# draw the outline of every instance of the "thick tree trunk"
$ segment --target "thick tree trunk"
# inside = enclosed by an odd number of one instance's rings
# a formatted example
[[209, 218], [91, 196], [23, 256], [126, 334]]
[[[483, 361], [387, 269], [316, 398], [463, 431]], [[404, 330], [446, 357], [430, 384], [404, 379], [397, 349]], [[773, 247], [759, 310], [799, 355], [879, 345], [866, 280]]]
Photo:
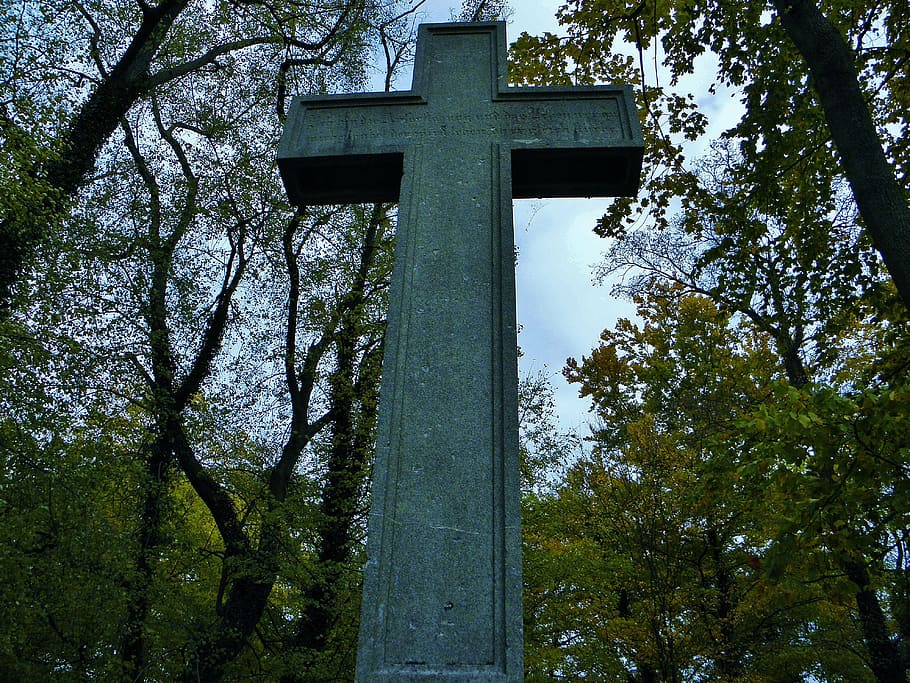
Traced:
[[[272, 574], [265, 580], [258, 580], [252, 576], [246, 576], [233, 581], [228, 599], [222, 609], [221, 617], [215, 630], [195, 648], [195, 657], [188, 665], [181, 679], [187, 683], [218, 683], [223, 680], [229, 665], [240, 655], [247, 644], [267, 605], [273, 586], [275, 573], [263, 569], [262, 574]], [[237, 563], [250, 562], [249, 557], [237, 557]]]
[[227, 597], [223, 604], [217, 605], [218, 621], [212, 631], [195, 646], [193, 659], [188, 663], [182, 677], [186, 681], [216, 683], [222, 680], [230, 663], [240, 654], [248, 642], [265, 608], [277, 574], [278, 532], [271, 509], [265, 513], [258, 549], [253, 547], [246, 534], [234, 503], [227, 491], [200, 464], [194, 454], [179, 420], [175, 417], [168, 426], [175, 454], [191, 485], [206, 505], [213, 517], [225, 545], [222, 585], [227, 586]]
[[831, 135], [841, 157], [844, 173], [851, 185], [859, 211], [905, 304], [910, 308], [910, 204], [885, 155], [861, 87], [853, 56], [844, 38], [810, 0], [773, 0], [783, 27], [807, 63], [815, 90], [823, 108]]
[[870, 665], [877, 681], [881, 683], [906, 683], [905, 669], [897, 645], [890, 637], [885, 618], [875, 591], [870, 586], [870, 578], [866, 566], [860, 562], [848, 561], [843, 564], [847, 576], [857, 587], [856, 601], [865, 642], [870, 656]]
[[146, 90], [149, 67], [175, 20], [188, 4], [190, 0], [163, 0], [154, 7], [144, 6], [140, 25], [124, 54], [89, 97], [57, 141], [56, 148], [59, 156], [36, 174], [44, 177], [54, 195], [43, 199], [45, 205], [24, 216], [3, 216], [0, 220], [0, 308], [8, 307], [12, 289], [40, 242], [52, 227], [53, 218], [60, 215], [93, 168], [97, 155], [123, 117]]
[[94, 166], [95, 158], [122, 118], [146, 89], [149, 68], [173, 23], [190, 0], [163, 0], [158, 5], [144, 9], [140, 26], [122, 57], [85, 103], [67, 129], [62, 139], [60, 158], [48, 166], [47, 179], [66, 196], [71, 196], [83, 183]]
[[784, 338], [778, 342], [778, 349], [783, 361], [784, 367], [789, 383], [796, 388], [800, 389], [809, 383], [809, 378], [800, 355], [800, 346], [788, 335], [784, 335]]

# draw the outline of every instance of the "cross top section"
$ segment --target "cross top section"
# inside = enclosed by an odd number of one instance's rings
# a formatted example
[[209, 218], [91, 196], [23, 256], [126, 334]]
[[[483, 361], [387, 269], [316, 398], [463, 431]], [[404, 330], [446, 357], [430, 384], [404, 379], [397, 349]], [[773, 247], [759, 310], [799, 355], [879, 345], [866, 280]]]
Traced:
[[507, 86], [505, 25], [500, 22], [478, 24], [428, 24], [420, 26], [412, 90], [405, 92], [318, 96], [295, 99], [279, 150], [279, 166], [292, 202], [298, 205], [399, 200], [404, 156], [423, 143], [440, 155], [464, 154], [470, 144], [503, 144], [511, 150], [513, 198], [632, 195], [637, 189], [642, 157], [642, 137], [629, 86], [549, 87], [520, 88]]
[[[507, 89], [507, 69], [505, 48], [505, 29], [501, 23], [471, 24], [476, 27], [489, 27], [488, 31], [472, 32], [468, 38], [459, 24], [425, 24], [420, 27], [415, 59], [412, 92], [425, 98], [430, 107], [438, 111], [455, 110], [488, 110], [490, 102], [495, 99], [498, 93]], [[462, 36], [455, 40], [444, 40], [447, 35]]]

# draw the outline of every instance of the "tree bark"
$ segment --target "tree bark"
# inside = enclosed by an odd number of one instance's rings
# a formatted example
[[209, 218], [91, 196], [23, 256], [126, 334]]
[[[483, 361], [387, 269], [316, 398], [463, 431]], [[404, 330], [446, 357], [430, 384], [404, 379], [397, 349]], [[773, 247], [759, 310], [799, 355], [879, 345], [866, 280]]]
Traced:
[[[870, 665], [878, 683], [906, 683], [902, 658], [895, 642], [891, 640], [886, 619], [876, 592], [869, 587], [870, 579], [866, 565], [860, 562], [837, 558], [846, 575], [857, 587], [855, 599], [859, 615], [863, 639], [870, 656]], [[808, 373], [798, 353], [794, 352], [784, 359], [789, 383], [799, 390], [809, 382]], [[789, 345], [784, 344], [782, 348], [795, 349], [798, 345], [794, 339]], [[822, 472], [820, 476], [831, 477], [832, 472]]]
[[[330, 54], [340, 34], [354, 26], [364, 5], [362, 0], [347, 1], [340, 6], [333, 25], [315, 41], [304, 41], [295, 37], [297, 21], [293, 14], [279, 21], [281, 28], [272, 33], [244, 37], [214, 46], [196, 58], [151, 73], [150, 68], [174, 23], [191, 0], [161, 0], [155, 5], [140, 0], [141, 21], [122, 56], [109, 71], [95, 56], [100, 82], [69, 123], [58, 135], [50, 151], [57, 155], [42, 166], [30, 170], [29, 175], [43, 187], [42, 196], [32, 202], [31, 211], [0, 217], [0, 318], [10, 314], [14, 286], [37, 250], [38, 246], [64, 217], [74, 196], [85, 183], [94, 166], [98, 154], [118, 124], [138, 100], [163, 83], [182, 77], [216, 61], [218, 57], [258, 44], [269, 44], [290, 46], [312, 53], [311, 57], [285, 60], [284, 72], [291, 65], [333, 65], [340, 59], [341, 49]], [[0, 104], [0, 131], [8, 136], [29, 137], [29, 132], [18, 128]]]
[[44, 235], [53, 227], [47, 223], [60, 215], [93, 168], [98, 153], [126, 113], [146, 90], [149, 67], [175, 20], [188, 4], [190, 0], [162, 0], [157, 6], [150, 7], [143, 4], [141, 23], [122, 57], [91, 94], [58, 140], [58, 156], [41, 171], [36, 170], [57, 194], [45, 198], [43, 210], [21, 217], [4, 216], [0, 222], [0, 307], [8, 307], [13, 286]]
[[[226, 598], [218, 608], [218, 621], [211, 634], [196, 646], [195, 658], [183, 673], [183, 680], [215, 683], [223, 679], [230, 663], [242, 653], [266, 607], [276, 578], [285, 530], [279, 527], [277, 508], [285, 501], [291, 481], [291, 474], [308, 442], [327, 425], [333, 424], [333, 445], [322, 503], [322, 520], [319, 530], [319, 559], [327, 574], [305, 591], [316, 598], [315, 610], [298, 625], [298, 638], [319, 650], [331, 628], [332, 607], [327, 604], [334, 594], [334, 579], [349, 556], [358, 498], [373, 440], [360, 431], [371, 422], [369, 388], [353, 379], [356, 347], [362, 338], [362, 310], [367, 298], [368, 276], [376, 255], [384, 213], [378, 205], [374, 209], [361, 254], [360, 266], [351, 289], [339, 306], [340, 330], [330, 324], [320, 339], [309, 346], [299, 371], [296, 364], [296, 334], [300, 276], [292, 240], [301, 220], [299, 215], [285, 229], [283, 244], [290, 283], [286, 348], [286, 376], [292, 407], [290, 434], [279, 460], [269, 471], [269, 496], [258, 542], [255, 546], [242, 530], [237, 512], [225, 490], [200, 466], [184, 436], [177, 449], [177, 457], [193, 486], [210, 510], [225, 542], [224, 579]], [[321, 359], [332, 343], [338, 348], [338, 367], [333, 377], [333, 389], [329, 411], [320, 419], [309, 422], [310, 398]], [[365, 367], [376, 363], [374, 355], [361, 359], [359, 375], [378, 380], [378, 366], [374, 374]], [[364, 413], [355, 418], [355, 403], [367, 404]]]
[[870, 585], [870, 576], [864, 563], [853, 561], [848, 561], [843, 564], [846, 575], [857, 587], [856, 601], [865, 641], [870, 657], [870, 666], [878, 683], [906, 683], [905, 669], [897, 645], [890, 637], [884, 615], [877, 595]]
[[810, 0], [773, 0], [783, 27], [806, 62], [834, 142], [841, 157], [844, 173], [851, 185], [857, 206], [876, 247], [879, 251], [905, 305], [910, 309], [910, 204], [886, 157], [860, 85], [854, 58], [844, 38]]
[[122, 118], [146, 89], [149, 68], [173, 23], [188, 4], [189, 0], [163, 0], [157, 6], [143, 8], [140, 26], [121, 58], [85, 103], [67, 129], [61, 141], [62, 150], [59, 159], [49, 165], [47, 171], [48, 180], [67, 196], [72, 195], [85, 181], [87, 175], [94, 167], [95, 158]]
[[[338, 411], [332, 424], [333, 442], [329, 460], [329, 469], [320, 504], [320, 519], [317, 530], [317, 570], [313, 581], [304, 592], [304, 610], [295, 627], [296, 634], [290, 645], [318, 652], [323, 650], [336, 618], [338, 586], [352, 557], [355, 540], [356, 521], [360, 511], [361, 493], [366, 479], [372, 448], [373, 428], [375, 424], [379, 375], [378, 368], [381, 352], [364, 360], [359, 369], [369, 377], [365, 383], [348, 382], [332, 399]], [[302, 680], [295, 676], [283, 678], [283, 683]], [[351, 378], [346, 371], [343, 381]], [[375, 386], [363, 386], [369, 382]], [[353, 366], [348, 371], [353, 374]]]
[[716, 526], [712, 525], [706, 530], [705, 539], [712, 559], [716, 600], [714, 607], [714, 614], [718, 624], [719, 640], [715, 661], [716, 669], [722, 680], [736, 680], [743, 668], [742, 658], [736, 647], [737, 639], [732, 626], [732, 615], [737, 601], [734, 589], [734, 578], [727, 564], [720, 532]]
[[[163, 236], [158, 183], [137, 145], [129, 128], [124, 125], [126, 143], [149, 193], [151, 210], [147, 237], [150, 269], [148, 295], [143, 312], [148, 329], [148, 340], [152, 374], [148, 379], [154, 402], [155, 442], [149, 468], [176, 460], [193, 488], [210, 511], [225, 545], [224, 574], [233, 589], [222, 611], [219, 626], [197, 650], [191, 680], [220, 681], [225, 667], [239, 653], [256, 624], [269, 594], [275, 571], [259, 570], [258, 560], [230, 494], [198, 461], [186, 435], [184, 410], [211, 372], [212, 363], [221, 348], [231, 302], [248, 264], [245, 250], [248, 236], [244, 227], [231, 245], [225, 276], [202, 334], [202, 341], [185, 376], [177, 381], [177, 364], [169, 321], [168, 292], [176, 250], [197, 212], [198, 181], [186, 161], [178, 142], [158, 121], [159, 132], [179, 156], [186, 185], [184, 206], [169, 235]], [[148, 592], [153, 576], [153, 564], [160, 534], [162, 500], [146, 495], [140, 552], [135, 573]], [[143, 629], [149, 606], [149, 595], [138, 595], [131, 607], [124, 653], [125, 669], [140, 680], [145, 659]], [[154, 494], [160, 498], [166, 495], [165, 484], [160, 482]], [[243, 596], [243, 600], [235, 597], [237, 585]]]
[[183, 675], [183, 681], [214, 683], [222, 680], [230, 663], [243, 651], [265, 608], [277, 574], [277, 562], [278, 530], [272, 512], [275, 503], [269, 501], [269, 510], [264, 516], [258, 548], [253, 546], [243, 528], [243, 523], [229, 494], [197, 460], [179, 418], [175, 416], [167, 426], [177, 458], [189, 481], [211, 513], [225, 545], [225, 552], [222, 568], [222, 586], [227, 586], [227, 598], [222, 604], [216, 605], [218, 619], [212, 631], [194, 646], [194, 659], [188, 663]]
[[135, 573], [127, 585], [127, 611], [119, 647], [123, 671], [124, 680], [136, 682], [144, 680], [144, 673], [147, 663], [145, 628], [151, 601], [151, 593], [157, 557], [163, 540], [163, 516], [172, 461], [170, 447], [161, 431], [144, 455], [144, 480], [140, 482], [140, 512], [138, 522], [138, 547], [136, 553]]

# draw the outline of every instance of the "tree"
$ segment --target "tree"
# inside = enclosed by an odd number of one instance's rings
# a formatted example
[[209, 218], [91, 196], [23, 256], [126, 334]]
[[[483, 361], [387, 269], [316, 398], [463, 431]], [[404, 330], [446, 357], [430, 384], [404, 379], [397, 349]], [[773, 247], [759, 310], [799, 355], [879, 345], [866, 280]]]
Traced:
[[[806, 62], [831, 135], [840, 155], [842, 168], [851, 185], [858, 208], [905, 304], [910, 308], [910, 205], [907, 198], [906, 175], [902, 183], [888, 160], [863, 91], [855, 56], [843, 36], [814, 3], [803, 0], [791, 3], [775, 0], [774, 5], [782, 26]], [[908, 59], [906, 30], [900, 25], [903, 12], [894, 7], [882, 12], [882, 17], [865, 16], [863, 31], [871, 29], [871, 22], [880, 19], [886, 22], [889, 42], [898, 54], [897, 59], [889, 57], [884, 60], [886, 69], [899, 69]], [[888, 72], [883, 75], [884, 85], [897, 74]]]
[[[689, 194], [692, 173], [685, 167], [676, 138], [703, 135], [705, 119], [693, 109], [690, 98], [667, 95], [663, 86], [645, 86], [645, 52], [654, 49], [655, 70], [659, 47], [672, 84], [695, 70], [695, 60], [710, 51], [717, 57], [717, 81], [741, 91], [744, 110], [741, 120], [723, 135], [739, 142], [751, 186], [767, 188], [798, 169], [803, 160], [826, 160], [829, 176], [839, 170], [850, 183], [860, 214], [904, 301], [908, 303], [908, 267], [907, 136], [893, 133], [906, 127], [907, 100], [903, 67], [907, 59], [907, 35], [904, 3], [823, 3], [821, 8], [810, 2], [736, 3], [636, 3], [577, 0], [563, 5], [558, 16], [569, 33], [565, 39], [549, 34], [537, 39], [522, 35], [513, 54], [526, 77], [550, 71], [547, 64], [574, 62], [576, 78], [625, 81], [642, 84], [640, 107], [644, 117], [647, 148], [643, 199], [637, 207], [663, 222], [672, 199]], [[638, 46], [642, 76], [630, 79], [631, 61], [609, 55], [617, 38]], [[599, 230], [604, 234], [621, 234], [620, 220], [631, 215], [633, 202], [620, 202], [602, 221]]]
[[[776, 214], [744, 213], [737, 179], [738, 157], [726, 145], [713, 160], [701, 167], [705, 192], [697, 192], [676, 224], [656, 235], [640, 229], [609, 251], [606, 272], [631, 268], [638, 273], [621, 289], [639, 293], [658, 281], [669, 281], [682, 290], [708, 296], [772, 339], [789, 391], [778, 390], [757, 418], [762, 426], [771, 414], [781, 416], [799, 406], [812, 405], [810, 422], [803, 408], [782, 420], [794, 434], [786, 438], [788, 455], [782, 457], [777, 435], [767, 447], [762, 463], [771, 468], [783, 458], [807, 474], [800, 481], [807, 486], [799, 498], [789, 480], [787, 498], [804, 505], [806, 499], [825, 502], [810, 506], [811, 512], [790, 511], [791, 526], [774, 535], [778, 539], [799, 529], [804, 538], [809, 527], [819, 534], [818, 544], [841, 550], [832, 554], [833, 563], [855, 584], [854, 595], [873, 669], [879, 680], [896, 680], [902, 667], [885, 612], [871, 585], [891, 542], [869, 538], [884, 531], [861, 511], [905, 475], [900, 464], [874, 445], [877, 439], [859, 435], [858, 426], [869, 419], [858, 406], [856, 394], [863, 394], [863, 405], [879, 405], [883, 379], [870, 370], [882, 361], [856, 352], [857, 344], [872, 343], [876, 349], [888, 347], [870, 339], [882, 333], [882, 317], [888, 318], [891, 331], [903, 329], [903, 316], [881, 310], [881, 300], [872, 293], [882, 291], [875, 259], [853, 222], [849, 203], [838, 210], [837, 192], [817, 205], [774, 201], [775, 191], [756, 197]], [[881, 469], [872, 477], [856, 476], [846, 483], [833, 473], [839, 468], [854, 475], [857, 452], [879, 452]], [[809, 198], [820, 185], [812, 173], [802, 173], [785, 186], [794, 197]], [[830, 541], [831, 528], [815, 526], [827, 515], [838, 536], [851, 535], [855, 544], [847, 551], [842, 541]], [[893, 424], [887, 427], [892, 444], [903, 443]], [[892, 389], [903, 382], [890, 372], [886, 384]], [[902, 514], [900, 502], [882, 518]], [[883, 415], [873, 419], [882, 426], [890, 420]], [[762, 444], [769, 437], [763, 426], [759, 431]], [[856, 510], [854, 495], [864, 502]]]
[[[754, 415], [756, 445], [750, 452], [762, 471], [748, 469], [761, 481], [769, 470], [792, 506], [781, 518], [790, 520], [768, 534], [774, 541], [766, 568], [779, 579], [787, 558], [821, 556], [829, 568], [849, 578], [870, 670], [878, 680], [904, 680], [893, 621], [874, 587], [902, 565], [893, 540], [901, 536], [902, 521], [889, 532], [889, 522], [903, 516], [903, 504], [888, 493], [905, 478], [902, 429], [882, 396], [903, 387], [905, 373], [886, 360], [902, 346], [905, 313], [895, 310], [867, 241], [858, 236], [852, 208], [840, 188], [846, 178], [861, 216], [906, 305], [906, 228], [900, 228], [906, 214], [906, 143], [892, 134], [905, 125], [906, 93], [900, 72], [907, 55], [904, 7], [889, 3], [864, 6], [829, 3], [823, 8], [828, 20], [810, 3], [772, 3], [780, 11], [777, 19], [762, 6], [569, 2], [560, 12], [569, 37], [522, 38], [516, 51], [523, 74], [546, 79], [546, 62], [573, 60], [576, 78], [602, 78], [628, 74], [630, 63], [605, 54], [617, 36], [637, 43], [644, 82], [644, 51], [661, 47], [672, 81], [693, 70], [696, 57], [709, 50], [717, 57], [718, 80], [742, 91], [745, 112], [740, 122], [723, 135], [733, 143], [716, 149], [723, 161], [689, 168], [678, 154], [680, 138], [697, 136], [706, 123], [683, 98], [667, 97], [661, 87], [641, 87], [646, 133], [652, 143], [645, 195], [639, 207], [659, 230], [639, 229], [612, 250], [604, 272], [631, 268], [635, 274], [626, 289], [641, 296], [667, 281], [688, 292], [708, 296], [772, 341], [784, 381]], [[857, 164], [875, 166], [869, 174], [889, 198], [887, 210], [865, 204]], [[633, 214], [632, 203], [618, 202], [597, 226], [601, 235], [622, 235], [618, 221]], [[789, 38], [810, 62], [808, 72]], [[880, 232], [898, 226], [892, 242]], [[816, 88], [818, 99], [806, 95], [807, 84]], [[829, 59], [830, 68], [819, 67], [818, 57]], [[770, 418], [781, 431], [766, 432]], [[866, 424], [875, 424], [881, 432], [865, 432]], [[883, 363], [892, 370], [883, 374], [874, 369]], [[679, 200], [684, 212], [671, 218]], [[887, 433], [891, 451], [878, 436]], [[890, 225], [874, 224], [886, 214]], [[845, 112], [853, 122], [844, 128]]]
[[[78, 190], [84, 186], [99, 154], [122, 120], [141, 101], [157, 89], [183, 81], [197, 73], [231, 67], [235, 60], [251, 54], [270, 54], [279, 68], [273, 76], [285, 79], [289, 70], [304, 66], [337, 64], [351, 44], [356, 47], [366, 14], [364, 2], [327, 3], [304, 15], [297, 7], [283, 8], [267, 2], [229, 2], [211, 6], [192, 4], [187, 0], [162, 0], [156, 6], [141, 2], [135, 10], [122, 15], [109, 7], [96, 7], [80, 2], [48, 2], [38, 10], [25, 1], [4, 11], [3, 78], [6, 92], [0, 116], [4, 133], [16, 150], [3, 174], [17, 200], [6, 203], [0, 224], [0, 302], [8, 308], [15, 283], [52, 226], [59, 226]], [[47, 138], [32, 135], [32, 131], [50, 123], [55, 131]], [[73, 84], [79, 90], [79, 101], [62, 91]]]
[[456, 15], [454, 11], [449, 12], [453, 21], [475, 22], [504, 20], [510, 11], [507, 0], [462, 0], [461, 10]]
[[520, 476], [523, 493], [541, 493], [550, 489], [553, 483], [559, 480], [571, 461], [581, 449], [581, 440], [574, 430], [566, 430], [559, 426], [553, 386], [544, 370], [523, 375], [519, 380], [518, 397]]
[[[95, 509], [80, 498], [101, 490], [119, 503], [109, 516], [117, 530], [114, 561], [99, 581], [73, 574], [110, 607], [92, 613], [98, 627], [86, 628], [72, 614], [70, 594], [51, 594], [25, 580], [30, 560], [9, 562], [21, 594], [3, 601], [4, 612], [14, 616], [22, 603], [37, 607], [29, 646], [5, 633], [4, 662], [35, 662], [34, 668], [10, 668], [10, 678], [42, 678], [51, 669], [64, 675], [127, 677], [132, 680], [219, 679], [242, 672], [279, 676], [295, 629], [315, 639], [318, 658], [340, 641], [348, 653], [332, 676], [351, 668], [351, 629], [338, 627], [333, 608], [321, 624], [306, 623], [301, 606], [322, 562], [319, 547], [339, 553], [337, 563], [356, 563], [375, 400], [392, 235], [389, 207], [289, 211], [277, 190], [274, 155], [285, 92], [358, 87], [367, 17], [382, 40], [395, 33], [390, 65], [397, 68], [408, 47], [409, 12], [376, 6], [352, 19], [353, 5], [313, 16], [244, 3], [236, 16], [229, 7], [183, 8], [156, 56], [164, 70], [193, 64], [180, 88], [170, 79], [155, 80], [117, 121], [119, 129], [93, 161], [99, 174], [79, 187], [58, 219], [65, 229], [47, 234], [33, 264], [47, 276], [41, 288], [24, 293], [2, 324], [4, 364], [11, 370], [1, 398], [12, 416], [26, 416], [1, 445], [14, 482], [29, 468], [11, 455], [25, 443], [44, 460], [62, 454], [38, 483], [54, 481], [91, 462], [94, 487], [70, 488], [69, 510]], [[255, 41], [196, 59], [207, 40], [219, 40], [249, 23], [271, 33], [276, 22], [298, 37], [341, 19], [345, 12], [355, 32], [339, 33], [314, 57], [279, 39]], [[43, 207], [41, 143], [23, 136], [10, 142], [21, 154], [13, 160], [37, 168], [30, 185], [8, 177], [17, 211]], [[346, 564], [320, 583], [327, 602], [344, 593], [357, 601], [356, 571]], [[75, 513], [66, 528], [51, 516], [34, 516], [36, 530], [77, 539], [80, 520], [99, 516]], [[93, 16], [97, 40], [129, 23], [102, 4]], [[32, 496], [24, 486], [4, 499], [13, 531]], [[32, 27], [44, 17], [24, 11], [19, 26], [24, 37]], [[54, 99], [32, 90], [49, 112]], [[49, 14], [65, 28], [73, 16]], [[101, 535], [85, 552], [107, 543]]]
[[532, 668], [544, 653], [543, 677], [599, 676], [640, 680], [797, 680], [811, 672], [818, 677], [845, 675], [851, 680], [871, 680], [862, 650], [862, 635], [849, 616], [853, 608], [850, 584], [825, 551], [808, 543], [787, 550], [787, 572], [775, 575], [769, 567], [780, 558], [774, 545], [782, 519], [798, 508], [791, 478], [771, 459], [756, 468], [755, 434], [740, 427], [744, 418], [773, 403], [767, 394], [778, 382], [773, 338], [740, 325], [706, 298], [657, 285], [638, 296], [641, 325], [623, 321], [602, 336], [602, 344], [579, 363], [570, 360], [566, 373], [592, 401], [600, 424], [593, 436], [594, 452], [574, 466], [555, 495], [540, 500], [526, 533], [535, 543], [528, 548], [530, 560], [550, 567], [543, 589], [550, 594], [528, 602], [543, 615], [544, 628], [531, 631], [544, 642], [528, 649]]

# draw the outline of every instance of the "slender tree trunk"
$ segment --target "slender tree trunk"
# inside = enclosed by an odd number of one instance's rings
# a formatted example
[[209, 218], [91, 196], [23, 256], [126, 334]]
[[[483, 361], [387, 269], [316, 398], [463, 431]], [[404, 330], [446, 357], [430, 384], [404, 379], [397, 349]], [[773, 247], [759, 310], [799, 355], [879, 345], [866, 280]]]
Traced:
[[[333, 443], [329, 461], [329, 468], [320, 506], [320, 520], [317, 530], [318, 537], [316, 577], [304, 592], [304, 610], [296, 626], [292, 646], [318, 652], [324, 648], [336, 617], [338, 589], [352, 557], [357, 519], [360, 513], [361, 493], [365, 483], [373, 448], [372, 438], [376, 417], [376, 387], [355, 383], [347, 372], [336, 387], [332, 400], [335, 404], [333, 428]], [[379, 374], [363, 367], [371, 376], [368, 380], [374, 385], [378, 385]], [[302, 680], [295, 676], [283, 678], [284, 683]], [[378, 358], [367, 361], [378, 365]], [[365, 402], [363, 392], [368, 392]], [[361, 408], [354, 413], [358, 403]]]
[[[888, 625], [877, 594], [870, 586], [870, 578], [866, 565], [860, 562], [837, 558], [845, 573], [858, 589], [855, 598], [864, 642], [869, 653], [871, 661], [870, 665], [878, 683], [906, 683], [905, 668], [900, 652], [895, 642], [891, 640]], [[798, 354], [793, 352], [784, 359], [789, 383], [798, 389], [808, 384], [808, 373]], [[786, 347], [792, 351], [796, 346], [795, 342]], [[830, 472], [822, 472], [822, 476], [833, 476]]]
[[904, 303], [910, 308], [910, 211], [905, 188], [901, 187], [885, 154], [860, 85], [854, 58], [844, 38], [810, 0], [773, 0], [783, 27], [807, 63], [815, 90], [823, 108], [830, 132], [841, 157], [844, 172], [851, 185], [859, 211], [876, 247], [880, 252]]
[[717, 670], [723, 680], [735, 680], [742, 671], [743, 664], [740, 656], [735, 650], [736, 638], [731, 625], [731, 614], [735, 606], [734, 579], [724, 561], [724, 554], [719, 532], [715, 526], [711, 526], [705, 534], [714, 567], [714, 587], [717, 593], [714, 609], [714, 615], [718, 622], [720, 637], [718, 652], [715, 658]]
[[[365, 467], [363, 453], [356, 450], [354, 443], [354, 429], [353, 400], [347, 396], [348, 405], [339, 407], [333, 426], [333, 443], [329, 459], [327, 480], [323, 489], [318, 527], [317, 567], [313, 581], [305, 590], [303, 600], [304, 610], [295, 627], [296, 633], [291, 646], [319, 652], [324, 648], [335, 617], [337, 588], [350, 555], [353, 525], [364, 477]], [[338, 402], [337, 395], [332, 402]]]
[[[319, 653], [324, 649], [337, 614], [338, 587], [352, 555], [361, 496], [373, 451], [374, 431], [377, 414], [382, 346], [367, 354], [357, 363], [357, 348], [363, 337], [364, 311], [368, 274], [374, 263], [379, 243], [384, 238], [383, 225], [385, 213], [381, 205], [375, 204], [361, 251], [359, 269], [351, 290], [342, 305], [342, 323], [336, 337], [337, 367], [331, 379], [331, 420], [332, 442], [326, 479], [320, 503], [320, 520], [317, 527], [317, 570], [313, 581], [303, 593], [304, 610], [296, 625], [291, 646]], [[282, 678], [282, 683], [296, 683], [313, 679], [291, 672]]]
[[138, 522], [138, 544], [134, 574], [127, 588], [127, 612], [120, 642], [120, 649], [124, 680], [134, 682], [144, 680], [144, 672], [147, 665], [147, 651], [145, 635], [145, 627], [151, 603], [151, 594], [157, 557], [162, 541], [162, 524], [171, 464], [170, 449], [164, 438], [160, 435], [151, 445], [144, 457], [144, 480], [140, 482], [140, 514]]
[[[359, 495], [372, 442], [369, 426], [365, 437], [361, 427], [370, 424], [376, 401], [369, 398], [374, 390], [359, 380], [378, 381], [378, 368], [371, 370], [375, 358], [369, 356], [361, 360], [358, 379], [354, 381], [356, 348], [362, 337], [362, 319], [368, 277], [382, 234], [384, 213], [378, 204], [374, 209], [362, 249], [360, 268], [350, 291], [341, 304], [339, 331], [328, 330], [321, 339], [309, 347], [301, 369], [297, 370], [294, 359], [296, 352], [296, 312], [299, 294], [299, 276], [291, 240], [300, 221], [294, 220], [284, 233], [284, 249], [291, 280], [287, 348], [287, 377], [293, 412], [290, 437], [269, 477], [270, 496], [256, 547], [242, 531], [238, 514], [225, 490], [207, 474], [195, 458], [184, 436], [176, 448], [179, 462], [214, 517], [226, 546], [223, 584], [227, 587], [225, 600], [218, 610], [218, 621], [212, 633], [197, 646], [195, 656], [183, 675], [185, 681], [221, 682], [229, 664], [243, 652], [267, 606], [276, 577], [286, 531], [279, 526], [277, 508], [284, 502], [291, 482], [291, 473], [307, 443], [327, 424], [333, 424], [333, 444], [326, 487], [323, 493], [319, 556], [326, 575], [307, 590], [317, 598], [317, 607], [298, 631], [299, 640], [321, 648], [331, 627], [332, 608], [330, 602], [339, 570], [348, 558]], [[338, 348], [338, 369], [334, 372], [330, 412], [312, 424], [308, 420], [309, 400], [320, 360], [331, 342]], [[359, 417], [354, 414], [357, 402], [365, 409]]]

